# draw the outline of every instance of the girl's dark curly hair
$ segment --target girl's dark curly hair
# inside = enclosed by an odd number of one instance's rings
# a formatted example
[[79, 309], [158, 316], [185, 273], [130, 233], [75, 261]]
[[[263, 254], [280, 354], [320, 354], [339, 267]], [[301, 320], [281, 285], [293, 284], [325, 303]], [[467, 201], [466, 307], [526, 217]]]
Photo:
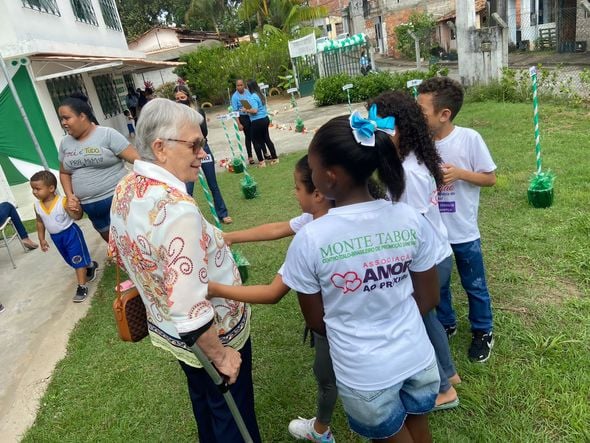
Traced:
[[437, 186], [442, 185], [443, 175], [441, 168], [442, 160], [437, 151], [422, 110], [413, 97], [404, 92], [396, 91], [391, 91], [383, 93], [368, 102], [369, 109], [374, 103], [377, 107], [377, 114], [382, 117], [395, 116], [396, 129], [399, 135], [399, 143], [398, 150], [400, 158], [404, 160], [410, 152], [414, 152], [419, 163], [425, 165], [435, 179]]

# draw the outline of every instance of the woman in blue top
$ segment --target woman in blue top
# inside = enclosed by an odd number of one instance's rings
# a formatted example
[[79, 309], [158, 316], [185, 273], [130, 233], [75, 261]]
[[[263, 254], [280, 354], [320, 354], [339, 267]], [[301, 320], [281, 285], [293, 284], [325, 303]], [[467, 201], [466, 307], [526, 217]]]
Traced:
[[242, 108], [240, 111], [248, 113], [251, 121], [251, 135], [256, 155], [259, 162], [259, 167], [266, 167], [265, 160], [263, 153], [265, 145], [267, 146], [271, 156], [270, 161], [271, 166], [279, 162], [274, 145], [270, 138], [269, 129], [269, 125], [270, 121], [268, 117], [266, 106], [266, 101], [264, 96], [261, 92], [257, 82], [253, 80], [248, 80], [247, 86], [250, 93], [249, 102], [252, 108], [248, 109]]

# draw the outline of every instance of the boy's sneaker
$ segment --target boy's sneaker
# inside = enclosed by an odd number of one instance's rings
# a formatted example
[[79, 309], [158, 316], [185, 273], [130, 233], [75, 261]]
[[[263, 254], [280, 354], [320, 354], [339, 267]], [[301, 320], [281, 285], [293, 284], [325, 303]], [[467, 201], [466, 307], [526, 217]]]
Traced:
[[443, 326], [446, 333], [448, 339], [449, 339], [456, 335], [457, 331], [457, 326], [455, 325], [451, 325], [453, 326]]
[[290, 434], [297, 439], [307, 440], [312, 442], [321, 443], [335, 443], [335, 440], [329, 428], [324, 434], [318, 434], [314, 429], [315, 417], [311, 419], [305, 419], [299, 416], [299, 418], [291, 421], [288, 427]]
[[75, 296], [73, 297], [73, 301], [74, 303], [78, 303], [82, 302], [87, 298], [88, 294], [88, 288], [85, 286], [78, 285]]
[[485, 362], [490, 358], [491, 350], [494, 344], [493, 334], [492, 332], [478, 331], [473, 331], [471, 345], [468, 352], [469, 359], [474, 362]]
[[87, 267], [86, 270], [87, 270], [86, 274], [87, 278], [87, 282], [91, 282], [95, 280], [96, 276], [96, 270], [98, 269], [99, 265], [96, 261], [92, 261], [92, 262], [91, 266]]

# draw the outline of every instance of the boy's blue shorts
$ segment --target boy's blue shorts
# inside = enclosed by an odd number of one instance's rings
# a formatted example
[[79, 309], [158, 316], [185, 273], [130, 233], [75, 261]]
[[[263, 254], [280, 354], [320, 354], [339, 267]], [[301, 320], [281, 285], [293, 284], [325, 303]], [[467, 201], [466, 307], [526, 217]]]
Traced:
[[92, 261], [81, 230], [77, 224], [73, 223], [69, 228], [59, 233], [50, 235], [56, 247], [68, 265], [75, 269], [92, 266]]

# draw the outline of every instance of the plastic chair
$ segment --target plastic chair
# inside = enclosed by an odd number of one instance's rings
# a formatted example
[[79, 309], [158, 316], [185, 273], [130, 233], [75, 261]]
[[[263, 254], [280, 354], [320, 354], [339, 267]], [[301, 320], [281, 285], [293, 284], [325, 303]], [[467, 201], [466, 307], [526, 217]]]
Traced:
[[[16, 238], [20, 243], [24, 251], [27, 252], [27, 249], [23, 243], [12, 221], [11, 217], [8, 217], [0, 227], [1, 236], [2, 238], [0, 241], [0, 247], [6, 247], [9, 257], [14, 269], [16, 269], [16, 265], [14, 261], [13, 257], [10, 251], [10, 242]], [[6, 231], [8, 226], [12, 226], [13, 233], [8, 236]]]

